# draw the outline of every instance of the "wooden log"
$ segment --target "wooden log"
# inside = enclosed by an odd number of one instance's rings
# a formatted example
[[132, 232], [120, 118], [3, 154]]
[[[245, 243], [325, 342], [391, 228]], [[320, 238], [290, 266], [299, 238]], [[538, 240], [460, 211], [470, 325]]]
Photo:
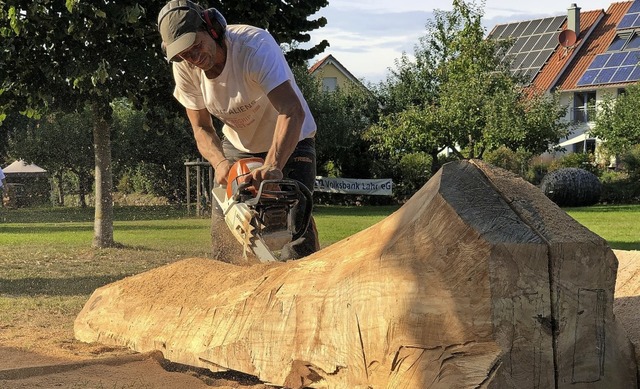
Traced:
[[370, 228], [299, 261], [241, 267], [212, 260], [188, 259], [121, 280], [96, 290], [75, 320], [75, 335], [81, 341], [127, 346], [141, 353], [159, 349], [168, 360], [218, 371], [229, 369], [254, 375], [266, 382], [291, 388], [446, 388], [469, 387], [498, 388], [637, 388], [636, 364], [632, 346], [613, 316], [612, 305], [617, 261], [605, 241], [574, 221], [529, 183], [479, 161], [460, 161], [447, 164], [397, 212]]

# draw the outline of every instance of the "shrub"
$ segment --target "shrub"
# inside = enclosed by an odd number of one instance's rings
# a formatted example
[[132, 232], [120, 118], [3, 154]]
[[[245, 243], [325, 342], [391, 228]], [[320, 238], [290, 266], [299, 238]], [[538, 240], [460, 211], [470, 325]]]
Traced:
[[546, 175], [542, 180], [541, 187], [546, 196], [559, 206], [586, 206], [595, 204], [599, 201], [602, 190], [602, 185], [597, 176], [586, 170], [578, 168], [562, 168]]
[[410, 153], [403, 155], [397, 166], [399, 170], [401, 179], [394, 188], [394, 197], [401, 199], [405, 199], [410, 197], [422, 187], [429, 179], [431, 175], [431, 170], [432, 158], [427, 153]]
[[543, 160], [542, 158], [536, 157], [531, 160], [524, 178], [531, 183], [535, 185], [539, 185], [544, 177], [549, 173], [550, 162]]
[[521, 164], [516, 153], [512, 150], [506, 147], [502, 146], [497, 149], [490, 151], [485, 154], [483, 158], [486, 162], [517, 174], [520, 174], [521, 170]]
[[636, 145], [622, 155], [620, 159], [629, 175], [630, 180], [640, 180], [640, 145]]
[[640, 202], [640, 182], [636, 179], [631, 179], [627, 172], [615, 171], [607, 171], [602, 174], [601, 178], [602, 186], [603, 186], [600, 201], [604, 203], [621, 204], [636, 203]]
[[600, 172], [599, 168], [595, 160], [594, 154], [590, 153], [571, 153], [553, 161], [549, 167], [549, 172], [564, 168], [579, 168], [588, 171], [597, 176], [599, 176]]

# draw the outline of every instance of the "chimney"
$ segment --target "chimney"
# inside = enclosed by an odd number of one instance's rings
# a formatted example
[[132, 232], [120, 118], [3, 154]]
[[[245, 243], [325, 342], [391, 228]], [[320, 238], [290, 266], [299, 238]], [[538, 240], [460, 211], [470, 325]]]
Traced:
[[574, 31], [577, 38], [580, 33], [580, 8], [574, 2], [568, 10], [567, 28]]

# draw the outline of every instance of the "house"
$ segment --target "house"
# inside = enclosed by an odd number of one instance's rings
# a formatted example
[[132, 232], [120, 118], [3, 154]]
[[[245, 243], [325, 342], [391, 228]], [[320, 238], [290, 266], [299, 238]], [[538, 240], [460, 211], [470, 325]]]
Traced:
[[640, 67], [635, 67], [640, 58], [640, 0], [611, 4], [606, 11], [602, 9], [583, 12], [576, 4], [570, 4], [567, 15], [496, 25], [488, 35], [489, 39], [512, 39], [514, 43], [503, 59], [509, 61], [511, 71], [524, 77], [529, 89], [546, 93], [559, 92], [561, 105], [569, 107], [565, 119], [573, 123], [573, 132], [558, 144], [568, 152], [595, 152], [600, 141], [590, 135], [597, 112], [597, 106], [607, 95], [616, 96], [624, 92], [624, 88], [640, 80]]
[[359, 80], [332, 55], [327, 55], [309, 68], [309, 74], [313, 76], [321, 82], [322, 91], [333, 92], [339, 88], [344, 89], [355, 86], [367, 89]]

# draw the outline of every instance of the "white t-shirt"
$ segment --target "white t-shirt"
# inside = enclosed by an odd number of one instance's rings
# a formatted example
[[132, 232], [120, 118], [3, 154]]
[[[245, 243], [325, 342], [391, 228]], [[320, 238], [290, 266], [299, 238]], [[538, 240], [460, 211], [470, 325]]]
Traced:
[[206, 109], [224, 123], [222, 131], [225, 136], [238, 150], [255, 153], [268, 151], [271, 145], [278, 113], [268, 99], [267, 94], [288, 79], [299, 98], [306, 113], [299, 140], [315, 136], [316, 126], [307, 103], [297, 85], [280, 47], [269, 33], [264, 30], [249, 25], [229, 25], [225, 33], [225, 40], [227, 47], [227, 57], [224, 69], [220, 75], [214, 79], [208, 79], [204, 71], [184, 61], [172, 63], [175, 82], [174, 97], [186, 108], [195, 110]]
[[5, 175], [1, 167], [0, 170], [0, 188], [4, 187], [3, 186], [3, 180], [5, 179]]

